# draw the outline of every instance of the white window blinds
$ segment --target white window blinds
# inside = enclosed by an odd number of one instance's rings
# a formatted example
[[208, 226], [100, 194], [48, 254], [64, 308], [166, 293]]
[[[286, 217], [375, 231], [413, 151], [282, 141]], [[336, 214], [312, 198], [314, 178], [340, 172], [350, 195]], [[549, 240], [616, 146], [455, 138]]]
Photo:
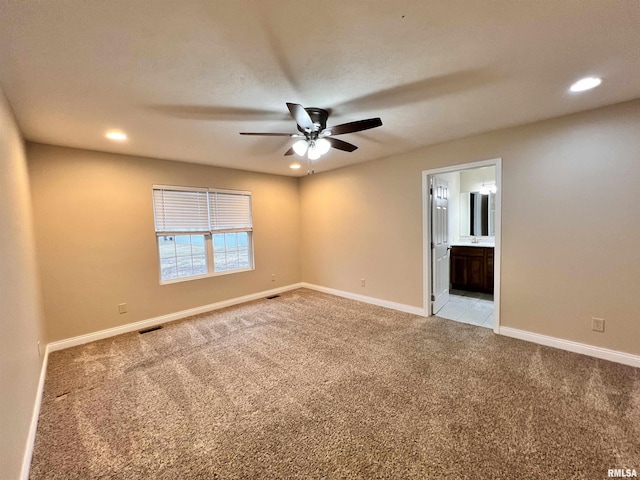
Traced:
[[187, 232], [198, 231], [200, 232], [209, 230], [209, 211], [207, 197], [208, 193], [206, 189], [202, 190], [185, 190], [179, 191], [166, 188], [158, 189], [154, 188], [153, 193], [155, 224], [156, 232]]
[[214, 191], [209, 192], [211, 223], [211, 230], [217, 230], [240, 229], [251, 229], [252, 225], [251, 210], [251, 199], [250, 195], [242, 194], [232, 194], [224, 192]]
[[154, 186], [153, 191], [155, 226], [156, 232], [212, 232], [226, 230], [252, 230], [251, 201], [251, 192], [195, 188], [159, 186]]

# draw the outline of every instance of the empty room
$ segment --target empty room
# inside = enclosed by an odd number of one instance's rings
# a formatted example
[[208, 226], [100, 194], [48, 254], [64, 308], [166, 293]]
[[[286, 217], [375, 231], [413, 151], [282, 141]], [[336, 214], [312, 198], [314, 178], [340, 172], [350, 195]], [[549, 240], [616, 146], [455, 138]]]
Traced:
[[636, 0], [481, 1], [477, 0], [330, 0], [318, 3], [286, 0], [0, 0], [0, 480], [85, 479], [600, 479], [637, 476], [640, 468], [640, 2]]

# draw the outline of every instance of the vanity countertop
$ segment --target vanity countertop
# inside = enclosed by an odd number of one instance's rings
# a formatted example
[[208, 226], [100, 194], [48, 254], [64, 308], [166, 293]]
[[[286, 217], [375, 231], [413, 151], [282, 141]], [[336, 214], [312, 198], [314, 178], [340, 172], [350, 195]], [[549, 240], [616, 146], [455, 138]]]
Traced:
[[454, 243], [450, 245], [452, 246], [456, 246], [473, 247], [489, 247], [494, 248], [496, 244], [487, 242], [483, 243], [460, 242], [459, 242]]

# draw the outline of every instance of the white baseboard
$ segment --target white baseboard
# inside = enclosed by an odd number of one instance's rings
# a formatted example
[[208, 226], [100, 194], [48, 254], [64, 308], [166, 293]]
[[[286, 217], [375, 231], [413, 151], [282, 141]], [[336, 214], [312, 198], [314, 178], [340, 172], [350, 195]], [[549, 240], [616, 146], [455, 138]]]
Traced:
[[339, 290], [303, 282], [301, 287], [326, 293], [371, 304], [387, 308], [421, 316], [426, 316], [425, 310], [422, 308], [380, 299], [359, 294]]
[[20, 480], [29, 480], [30, 467], [34, 449], [36, 434], [42, 399], [45, 381], [48, 362], [49, 351], [48, 346], [45, 350], [45, 354], [42, 363], [41, 369], [31, 421], [25, 449], [21, 471]]
[[47, 350], [51, 352], [64, 349], [115, 336], [126, 333], [143, 329], [188, 317], [239, 304], [296, 289], [304, 286], [300, 283], [299, 283], [243, 296], [181, 311], [144, 320], [75, 337], [59, 341], [48, 343]]
[[120, 326], [49, 343], [47, 347], [47, 353], [56, 351], [131, 332], [200, 314], [235, 305], [300, 288], [307, 288], [367, 303], [421, 316], [425, 316], [424, 309], [412, 306], [329, 288], [302, 282], [248, 295], [168, 314]]
[[640, 367], [640, 356], [627, 353], [589, 345], [530, 332], [508, 327], [501, 326], [498, 333], [502, 335], [564, 350], [610, 361], [635, 367]]

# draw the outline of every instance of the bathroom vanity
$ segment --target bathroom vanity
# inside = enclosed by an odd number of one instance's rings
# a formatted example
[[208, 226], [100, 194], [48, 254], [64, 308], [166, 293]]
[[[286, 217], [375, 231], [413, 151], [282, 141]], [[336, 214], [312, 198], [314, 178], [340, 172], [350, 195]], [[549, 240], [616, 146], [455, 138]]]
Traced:
[[494, 277], [494, 247], [480, 244], [469, 244], [465, 245], [455, 245], [451, 247], [450, 258], [450, 281], [453, 289], [482, 292], [489, 293], [493, 293]]

